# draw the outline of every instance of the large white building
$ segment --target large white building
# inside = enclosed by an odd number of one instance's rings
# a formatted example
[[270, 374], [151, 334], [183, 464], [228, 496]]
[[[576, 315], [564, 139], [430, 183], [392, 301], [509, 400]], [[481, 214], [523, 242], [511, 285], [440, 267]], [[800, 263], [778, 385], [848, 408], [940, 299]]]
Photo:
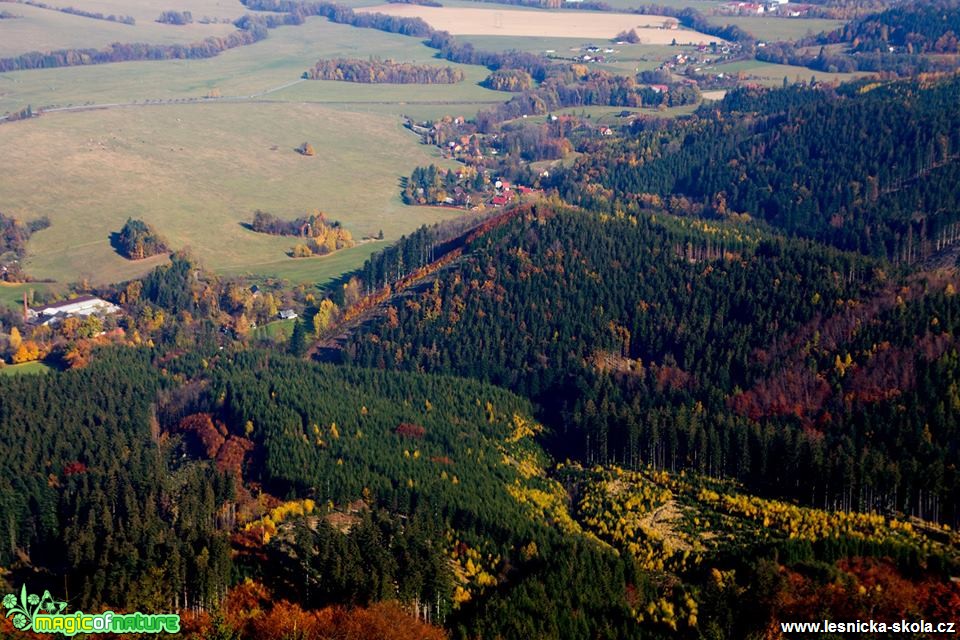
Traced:
[[109, 315], [121, 312], [120, 307], [94, 296], [83, 296], [73, 299], [32, 308], [27, 311], [27, 318], [29, 322], [46, 325], [57, 324], [65, 318], [74, 317], [87, 317], [91, 315]]

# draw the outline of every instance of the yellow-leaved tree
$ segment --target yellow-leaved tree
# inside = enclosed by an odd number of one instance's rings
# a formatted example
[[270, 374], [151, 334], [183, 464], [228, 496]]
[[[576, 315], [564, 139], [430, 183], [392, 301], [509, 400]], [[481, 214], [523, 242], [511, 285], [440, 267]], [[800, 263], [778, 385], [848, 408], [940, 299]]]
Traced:
[[11, 353], [15, 353], [20, 347], [22, 343], [22, 337], [17, 327], [15, 326], [11, 328], [9, 336], [9, 348]]
[[320, 302], [318, 310], [313, 319], [313, 323], [315, 336], [319, 338], [323, 333], [333, 325], [339, 313], [339, 307], [329, 299], [325, 299]]

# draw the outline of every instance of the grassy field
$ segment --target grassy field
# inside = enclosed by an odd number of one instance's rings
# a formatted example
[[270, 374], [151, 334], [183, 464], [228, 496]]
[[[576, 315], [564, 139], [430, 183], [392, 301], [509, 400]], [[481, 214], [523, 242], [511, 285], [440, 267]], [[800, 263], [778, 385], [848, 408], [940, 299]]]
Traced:
[[251, 336], [253, 340], [258, 341], [268, 339], [275, 342], [279, 342], [288, 340], [292, 333], [297, 319], [291, 319], [287, 320], [280, 320], [274, 321], [256, 328], [253, 332]]
[[[157, 10], [151, 18], [137, 19], [137, 23], [132, 25], [100, 20], [19, 4], [14, 5], [4, 4], [8, 11], [22, 17], [17, 19], [0, 21], [0, 57], [10, 57], [33, 51], [48, 51], [66, 48], [101, 48], [115, 42], [131, 43], [142, 42], [165, 44], [183, 44], [198, 41], [209, 36], [223, 35], [236, 29], [230, 24], [195, 24], [180, 26], [163, 25], [152, 21], [161, 13]], [[101, 11], [84, 3], [75, 5], [87, 11]], [[70, 6], [69, 1], [64, 1], [61, 6]]]
[[361, 85], [343, 82], [318, 83], [301, 96], [279, 92], [261, 94], [298, 80], [303, 72], [321, 58], [373, 56], [398, 60], [438, 64], [436, 51], [425, 46], [416, 38], [334, 24], [322, 18], [310, 18], [304, 25], [271, 30], [269, 38], [256, 44], [231, 50], [211, 59], [134, 62], [0, 74], [0, 113], [26, 106], [61, 106], [125, 102], [167, 101], [205, 97], [215, 87], [223, 96], [256, 97], [272, 100], [314, 99], [329, 102], [396, 103], [414, 100], [463, 101], [506, 100], [503, 94], [486, 90], [474, 84], [486, 76], [486, 70], [476, 66], [452, 65], [463, 70], [469, 79], [456, 85]]
[[761, 16], [710, 16], [707, 20], [718, 25], [737, 25], [761, 40], [774, 41], [789, 41], [826, 31], [832, 31], [842, 26], [844, 22], [839, 20], [767, 17]]
[[16, 365], [8, 365], [0, 367], [0, 376], [8, 376], [32, 374], [43, 374], [52, 370], [51, 367], [41, 362], [30, 362]]
[[769, 86], [780, 86], [785, 76], [790, 83], [799, 80], [807, 81], [813, 78], [820, 81], [833, 82], [844, 82], [872, 74], [859, 72], [855, 73], [831, 73], [816, 71], [803, 67], [775, 64], [752, 60], [714, 66], [712, 70], [718, 73], [735, 74], [742, 71], [747, 79]]
[[[297, 261], [285, 256], [294, 239], [254, 233], [241, 226], [257, 207], [288, 218], [317, 208], [343, 223], [358, 239], [382, 230], [388, 240], [452, 213], [447, 210], [404, 207], [399, 198], [399, 179], [417, 165], [438, 161], [435, 148], [421, 144], [395, 117], [335, 110], [316, 105], [263, 103], [148, 106], [79, 113], [63, 113], [0, 127], [0, 148], [5, 148], [5, 159], [18, 170], [0, 175], [5, 212], [26, 220], [46, 213], [53, 225], [31, 238], [26, 268], [34, 277], [70, 281], [86, 278], [95, 284], [139, 276], [160, 262], [160, 257], [131, 263], [114, 252], [108, 238], [129, 217], [139, 217], [154, 225], [175, 248], [186, 248], [214, 270], [285, 275], [335, 271], [347, 262], [360, 263], [373, 247], [367, 244], [336, 257]], [[292, 150], [303, 141], [311, 141], [319, 155], [304, 158]]]
[[18, 308], [22, 308], [23, 294], [26, 293], [28, 297], [28, 304], [32, 305], [35, 304], [34, 295], [51, 291], [58, 293], [63, 293], [66, 289], [61, 285], [37, 282], [18, 284], [0, 283], [0, 306]]
[[[83, 0], [82, 4], [76, 5], [88, 11], [109, 14], [132, 15], [136, 20], [138, 25], [143, 22], [153, 22], [164, 10], [190, 11], [196, 22], [205, 17], [215, 19], [234, 19], [249, 11], [237, 0], [177, 0], [173, 3], [168, 0]], [[48, 4], [69, 6], [72, 0], [60, 0], [56, 2], [48, 0]]]
[[[299, 81], [300, 74], [321, 57], [370, 55], [438, 64], [434, 51], [413, 38], [345, 26], [314, 17], [303, 26], [274, 29], [267, 40], [205, 60], [127, 63], [0, 74], [0, 112], [30, 104], [73, 108], [94, 103], [104, 109], [49, 112], [31, 121], [0, 125], [0, 147], [13, 170], [0, 177], [4, 212], [26, 219], [48, 214], [54, 224], [31, 239], [26, 267], [33, 277], [69, 281], [111, 282], [141, 275], [164, 261], [163, 256], [132, 263], [113, 252], [108, 239], [128, 217], [141, 217], [157, 227], [174, 248], [186, 248], [209, 267], [224, 273], [270, 275], [298, 281], [323, 281], [360, 265], [378, 245], [372, 242], [323, 258], [293, 260], [286, 255], [294, 241], [252, 233], [241, 226], [256, 207], [289, 217], [317, 208], [342, 221], [357, 239], [383, 231], [389, 241], [422, 225], [458, 214], [450, 209], [408, 208], [399, 200], [399, 180], [417, 165], [440, 161], [436, 151], [402, 128], [401, 113], [424, 119], [452, 113], [472, 116], [477, 110], [510, 99], [508, 94], [486, 90], [476, 84], [489, 73], [481, 67], [457, 65], [468, 77], [457, 85], [365, 85], [343, 82]], [[305, 140], [318, 149], [318, 156], [306, 159], [292, 150]], [[225, 99], [195, 103], [216, 87]]]

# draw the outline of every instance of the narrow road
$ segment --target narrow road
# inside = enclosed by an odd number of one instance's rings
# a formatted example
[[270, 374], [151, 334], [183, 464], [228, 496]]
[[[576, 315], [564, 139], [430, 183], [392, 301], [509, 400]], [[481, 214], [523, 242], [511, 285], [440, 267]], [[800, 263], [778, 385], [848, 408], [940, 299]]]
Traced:
[[[37, 115], [54, 113], [77, 112], [122, 108], [152, 106], [176, 106], [188, 104], [242, 103], [282, 103], [308, 105], [333, 105], [337, 106], [360, 105], [411, 105], [444, 106], [501, 104], [501, 100], [450, 100], [368, 101], [361, 100], [343, 101], [308, 100], [294, 101], [262, 99], [267, 96], [307, 81], [302, 78], [249, 95], [227, 96], [216, 98], [181, 98], [161, 100], [144, 99], [139, 101], [88, 104], [45, 108], [41, 107], [36, 110]], [[7, 120], [7, 116], [0, 116], [0, 123]]]

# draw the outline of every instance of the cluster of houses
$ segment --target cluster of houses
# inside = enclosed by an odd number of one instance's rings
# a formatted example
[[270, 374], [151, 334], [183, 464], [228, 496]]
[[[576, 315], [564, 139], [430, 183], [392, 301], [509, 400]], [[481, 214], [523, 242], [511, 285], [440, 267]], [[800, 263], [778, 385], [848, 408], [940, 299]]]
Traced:
[[[513, 185], [504, 179], [498, 179], [488, 185], [483, 192], [472, 192], [458, 184], [444, 200], [444, 205], [464, 207], [474, 210], [481, 210], [484, 206], [503, 207], [523, 197], [542, 193], [542, 191], [519, 185]], [[465, 178], [458, 171], [458, 178]], [[459, 171], [469, 171], [464, 168]], [[488, 188], [492, 186], [492, 191]]]
[[574, 60], [578, 62], [589, 63], [603, 63], [607, 61], [606, 55], [616, 53], [616, 50], [610, 47], [606, 47], [602, 48], [593, 44], [589, 44], [578, 48], [573, 48], [570, 50], [579, 55], [574, 55]]
[[659, 68], [676, 73], [681, 73], [691, 68], [697, 73], [709, 65], [713, 65], [735, 59], [741, 53], [741, 46], [737, 43], [721, 43], [712, 42], [708, 44], [701, 44], [697, 46], [695, 51], [686, 51], [676, 54], [664, 62]]
[[726, 15], [754, 15], [773, 14], [790, 17], [801, 17], [810, 12], [811, 5], [805, 4], [791, 3], [786, 0], [763, 0], [759, 2], [734, 1], [721, 4], [717, 10], [718, 13]]
[[480, 161], [483, 157], [483, 151], [481, 147], [479, 137], [475, 135], [461, 135], [458, 139], [446, 141], [445, 156], [447, 157], [464, 159], [467, 156]]
[[495, 194], [489, 203], [494, 207], [502, 207], [520, 197], [538, 193], [541, 191], [522, 186], [513, 187], [509, 182], [502, 180], [498, 180], [494, 183], [495, 189]]

